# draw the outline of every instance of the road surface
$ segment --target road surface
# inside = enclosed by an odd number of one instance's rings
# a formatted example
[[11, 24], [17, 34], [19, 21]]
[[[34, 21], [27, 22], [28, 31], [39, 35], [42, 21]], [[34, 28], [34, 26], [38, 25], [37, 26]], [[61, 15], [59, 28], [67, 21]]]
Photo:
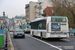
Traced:
[[15, 38], [14, 40], [13, 36], [13, 32], [9, 32], [11, 37], [12, 42], [15, 50], [75, 50], [75, 38], [70, 38], [58, 40], [54, 39], [44, 39], [42, 40], [38, 37], [33, 37], [29, 34], [26, 34], [26, 38]]

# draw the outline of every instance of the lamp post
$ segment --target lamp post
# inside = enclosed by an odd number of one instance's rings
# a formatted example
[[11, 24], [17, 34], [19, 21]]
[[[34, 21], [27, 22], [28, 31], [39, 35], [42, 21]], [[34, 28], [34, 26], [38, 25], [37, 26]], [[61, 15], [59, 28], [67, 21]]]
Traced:
[[1, 24], [1, 30], [2, 28], [2, 22]]
[[6, 28], [6, 23], [7, 23], [5, 20], [5, 26]]
[[15, 30], [15, 22], [13, 22], [13, 27]]
[[20, 16], [19, 18], [19, 28], [20, 26]]

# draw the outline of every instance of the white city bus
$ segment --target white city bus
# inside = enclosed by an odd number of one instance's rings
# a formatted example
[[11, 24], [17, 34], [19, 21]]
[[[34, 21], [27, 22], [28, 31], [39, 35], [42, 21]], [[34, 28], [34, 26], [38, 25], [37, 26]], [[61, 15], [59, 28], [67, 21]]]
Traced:
[[31, 35], [41, 37], [41, 39], [44, 38], [56, 38], [61, 39], [70, 37], [69, 36], [69, 29], [68, 18], [63, 16], [48, 16], [50, 17], [40, 18], [36, 19], [30, 23], [31, 25]]

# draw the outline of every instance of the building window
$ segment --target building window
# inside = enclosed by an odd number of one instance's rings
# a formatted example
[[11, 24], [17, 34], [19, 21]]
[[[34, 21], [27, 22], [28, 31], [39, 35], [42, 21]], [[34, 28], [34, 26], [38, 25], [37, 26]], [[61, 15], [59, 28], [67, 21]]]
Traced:
[[31, 23], [31, 29], [41, 29], [39, 30], [43, 29], [41, 30], [46, 30], [46, 20], [41, 20], [43, 21], [39, 21]]
[[17, 24], [19, 22], [17, 19]]
[[56, 3], [56, 0], [55, 1]]

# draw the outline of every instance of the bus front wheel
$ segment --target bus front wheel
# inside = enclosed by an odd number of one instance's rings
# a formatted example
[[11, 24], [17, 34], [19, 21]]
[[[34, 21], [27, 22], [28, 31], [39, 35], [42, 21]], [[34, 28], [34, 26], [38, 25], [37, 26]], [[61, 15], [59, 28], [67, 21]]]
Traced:
[[34, 32], [32, 30], [32, 35], [34, 38]]
[[41, 39], [43, 39], [42, 32], [41, 33]]

